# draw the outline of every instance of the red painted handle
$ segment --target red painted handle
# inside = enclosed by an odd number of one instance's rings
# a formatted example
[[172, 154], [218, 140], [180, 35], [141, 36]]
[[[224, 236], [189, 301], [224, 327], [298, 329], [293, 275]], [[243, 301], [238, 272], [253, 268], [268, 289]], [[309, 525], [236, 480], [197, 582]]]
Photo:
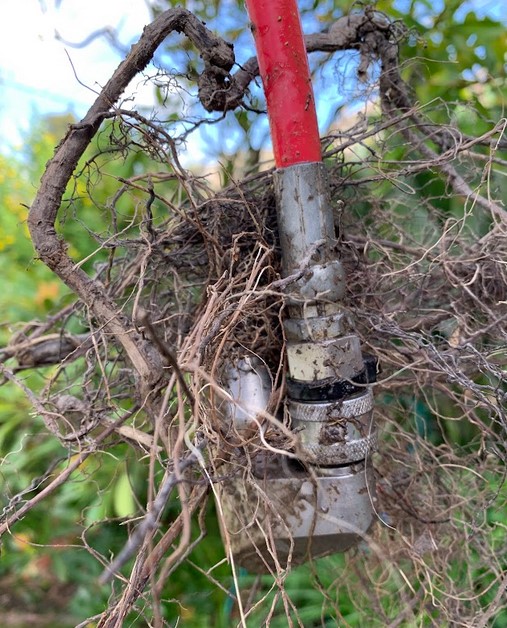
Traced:
[[317, 162], [322, 160], [319, 133], [313, 92], [306, 50], [304, 43], [301, 23], [296, 0], [245, 0], [252, 24], [260, 71], [266, 97], [276, 166], [280, 168], [304, 162]]

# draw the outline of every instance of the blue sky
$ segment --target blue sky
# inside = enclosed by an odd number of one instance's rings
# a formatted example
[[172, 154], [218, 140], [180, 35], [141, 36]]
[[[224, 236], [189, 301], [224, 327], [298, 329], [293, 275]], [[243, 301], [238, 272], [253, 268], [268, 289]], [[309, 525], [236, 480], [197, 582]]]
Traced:
[[[108, 80], [123, 57], [104, 37], [95, 39], [82, 48], [67, 46], [55, 39], [55, 30], [68, 42], [81, 42], [98, 30], [108, 26], [116, 33], [119, 41], [125, 49], [138, 40], [143, 28], [151, 19], [147, 0], [129, 0], [128, 4], [123, 0], [21, 0], [0, 0], [0, 87], [2, 95], [0, 102], [0, 151], [4, 153], [17, 150], [23, 142], [32, 120], [43, 114], [73, 113], [80, 120], [96, 97], [96, 92]], [[231, 154], [236, 151], [239, 138], [236, 133], [235, 141], [230, 126], [222, 123], [221, 130], [215, 127], [203, 128], [189, 141], [188, 153], [192, 160], [205, 161], [208, 144], [210, 154], [216, 154], [218, 144], [224, 145], [231, 144]], [[154, 89], [140, 78], [131, 87], [136, 96], [136, 105], [154, 106]], [[182, 95], [189, 102], [177, 101], [180, 113], [187, 104], [191, 105], [195, 99]], [[247, 31], [245, 36], [250, 39], [253, 53], [253, 40]], [[247, 22], [246, 12], [241, 11], [241, 16]], [[267, 123], [262, 126], [267, 134]], [[191, 8], [191, 0], [185, 4]], [[197, 115], [203, 115], [199, 108]]]
[[[0, 0], [0, 86], [2, 97], [0, 101], [0, 151], [15, 149], [23, 140], [23, 136], [35, 116], [48, 113], [74, 113], [78, 118], [82, 117], [95, 98], [95, 90], [105, 83], [121, 60], [121, 54], [114, 51], [105, 39], [99, 37], [81, 49], [66, 47], [53, 36], [57, 30], [64, 39], [73, 42], [82, 41], [95, 31], [108, 26], [115, 30], [121, 43], [127, 47], [136, 40], [151, 16], [145, 0], [65, 0]], [[343, 77], [332, 94], [329, 88], [319, 94], [319, 120], [323, 129], [332, 110], [343, 96]], [[470, 8], [482, 15], [501, 17], [503, 3], [498, 0], [467, 0], [459, 10], [464, 16]], [[223, 142], [228, 136], [232, 153], [238, 148], [232, 140], [233, 129], [225, 124], [220, 130], [215, 127], [204, 129], [200, 140], [195, 141], [191, 151], [194, 158], [203, 144], [202, 137], [207, 135], [210, 142]], [[153, 89], [138, 82], [135, 89], [141, 102], [149, 106], [153, 100]], [[244, 49], [252, 45], [250, 34], [246, 33], [241, 39], [239, 58], [247, 57], [250, 51]], [[267, 131], [266, 120], [258, 120], [259, 138], [265, 138]], [[343, 63], [339, 71], [354, 75], [354, 64]], [[330, 86], [336, 83], [336, 76], [319, 77]], [[395, 5], [402, 5], [408, 0], [392, 0]], [[435, 5], [443, 4], [443, 0], [435, 0]], [[239, 19], [237, 12], [229, 19]], [[315, 30], [315, 24], [310, 24], [310, 30]]]
[[[2, 95], [0, 102], [0, 151], [19, 144], [34, 114], [72, 112], [81, 117], [96, 97], [92, 90], [108, 79], [120, 61], [120, 55], [114, 52], [105, 40], [99, 38], [82, 49], [67, 48], [54, 39], [55, 30], [59, 31], [61, 36], [72, 42], [80, 42], [94, 31], [107, 25], [117, 29], [122, 43], [129, 44], [136, 39], [145, 24], [149, 22], [149, 12], [144, 0], [129, 0], [127, 12], [125, 0], [63, 0], [59, 9], [55, 9], [54, 0], [0, 0], [0, 87]], [[89, 89], [80, 85], [73, 71]]]

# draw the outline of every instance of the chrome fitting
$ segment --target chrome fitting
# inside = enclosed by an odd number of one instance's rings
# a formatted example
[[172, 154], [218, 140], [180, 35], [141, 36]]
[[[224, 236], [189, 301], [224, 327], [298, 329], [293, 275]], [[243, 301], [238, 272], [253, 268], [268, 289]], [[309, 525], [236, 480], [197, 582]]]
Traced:
[[326, 316], [317, 316], [309, 318], [289, 318], [284, 321], [284, 329], [288, 343], [295, 342], [307, 341], [316, 342], [331, 339], [341, 335], [346, 335], [351, 326], [345, 312], [340, 311]]
[[312, 303], [318, 301], [333, 303], [342, 299], [345, 291], [345, 278], [343, 266], [339, 260], [333, 260], [326, 263], [309, 266], [303, 273], [302, 277], [290, 284], [286, 293], [287, 303], [293, 305]]
[[373, 396], [371, 389], [341, 400], [323, 403], [304, 403], [290, 400], [288, 405], [292, 430], [299, 435], [301, 456], [307, 462], [320, 465], [335, 465], [350, 464], [368, 459], [377, 448], [377, 436], [373, 421]]
[[[251, 571], [259, 573], [289, 568], [315, 558], [346, 550], [365, 537], [374, 519], [375, 492], [371, 456], [376, 447], [376, 433], [373, 423], [373, 395], [367, 385], [375, 379], [375, 363], [363, 359], [359, 338], [353, 332], [346, 313], [340, 303], [345, 291], [344, 270], [338, 257], [327, 175], [324, 165], [319, 162], [298, 164], [277, 171], [274, 176], [283, 277], [298, 276], [288, 287], [286, 294], [289, 318], [284, 322], [287, 345], [288, 378], [286, 407], [291, 429], [299, 443], [287, 453], [266, 443], [247, 458], [248, 450], [243, 439], [237, 439], [235, 447], [242, 464], [227, 463], [231, 478], [217, 486], [217, 495], [220, 505], [222, 534], [234, 560]], [[248, 429], [259, 427], [259, 414], [267, 410], [272, 383], [265, 365], [256, 356], [245, 356], [227, 368], [224, 379], [231, 398], [222, 413], [226, 427], [242, 437]]]
[[287, 310], [288, 317], [291, 319], [326, 317], [332, 316], [343, 311], [343, 306], [339, 303], [332, 303], [324, 301], [318, 301], [316, 302], [305, 302], [304, 304], [294, 305], [288, 305]]
[[313, 382], [330, 378], [341, 379], [351, 378], [363, 368], [363, 362], [359, 338], [351, 333], [351, 335], [315, 342], [287, 343], [287, 355], [290, 378], [306, 382]]
[[256, 356], [252, 354], [247, 354], [238, 359], [225, 370], [223, 385], [233, 399], [222, 404], [221, 409], [222, 418], [229, 429], [233, 427], [237, 432], [250, 431], [258, 427], [258, 414], [266, 411], [272, 388], [271, 376], [265, 364]]

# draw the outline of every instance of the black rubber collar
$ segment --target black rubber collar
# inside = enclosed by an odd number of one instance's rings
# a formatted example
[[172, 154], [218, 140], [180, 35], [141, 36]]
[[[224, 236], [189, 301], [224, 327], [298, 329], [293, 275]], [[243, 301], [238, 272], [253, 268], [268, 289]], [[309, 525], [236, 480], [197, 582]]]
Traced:
[[288, 378], [287, 383], [287, 388], [288, 396], [295, 401], [306, 402], [319, 402], [338, 401], [343, 398], [348, 397], [363, 390], [365, 385], [373, 383], [376, 381], [378, 369], [376, 357], [369, 355], [364, 355], [364, 368], [350, 379], [344, 380], [339, 380], [332, 378], [315, 382], [307, 382]]

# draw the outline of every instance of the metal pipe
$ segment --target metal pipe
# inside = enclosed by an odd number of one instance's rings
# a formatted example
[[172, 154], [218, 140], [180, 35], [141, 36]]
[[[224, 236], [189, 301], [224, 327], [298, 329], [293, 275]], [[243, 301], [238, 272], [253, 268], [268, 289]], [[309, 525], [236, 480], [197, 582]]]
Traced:
[[[376, 447], [376, 434], [373, 422], [373, 395], [367, 385], [375, 379], [376, 364], [363, 358], [359, 337], [355, 334], [342, 301], [345, 289], [344, 272], [339, 258], [327, 174], [322, 160], [313, 92], [296, 0], [246, 0], [256, 42], [260, 71], [265, 90], [277, 170], [274, 176], [279, 236], [282, 252], [282, 275], [297, 277], [286, 290], [288, 317], [284, 320], [288, 370], [286, 407], [296, 442], [290, 456], [260, 448], [252, 452], [250, 463], [251, 476], [247, 482], [242, 474], [219, 488], [223, 506], [222, 526], [229, 532], [228, 541], [236, 559], [251, 571], [274, 570], [277, 560], [283, 569], [323, 555], [345, 550], [365, 536], [374, 519], [374, 479], [370, 459]], [[247, 355], [229, 366], [223, 378], [232, 400], [223, 412], [224, 432], [245, 437], [263, 422], [272, 386], [266, 367], [253, 356]]]
[[324, 263], [337, 258], [334, 221], [329, 196], [329, 183], [325, 167], [322, 162], [312, 162], [293, 166], [277, 170], [274, 176], [275, 194], [277, 202], [278, 228], [282, 252], [283, 274], [290, 275], [299, 269], [304, 260], [309, 265], [313, 263]]
[[267, 102], [272, 140], [276, 166], [281, 169], [298, 163], [321, 161], [322, 157], [313, 90], [298, 8], [295, 0], [246, 0], [247, 7], [256, 44], [259, 67]]

